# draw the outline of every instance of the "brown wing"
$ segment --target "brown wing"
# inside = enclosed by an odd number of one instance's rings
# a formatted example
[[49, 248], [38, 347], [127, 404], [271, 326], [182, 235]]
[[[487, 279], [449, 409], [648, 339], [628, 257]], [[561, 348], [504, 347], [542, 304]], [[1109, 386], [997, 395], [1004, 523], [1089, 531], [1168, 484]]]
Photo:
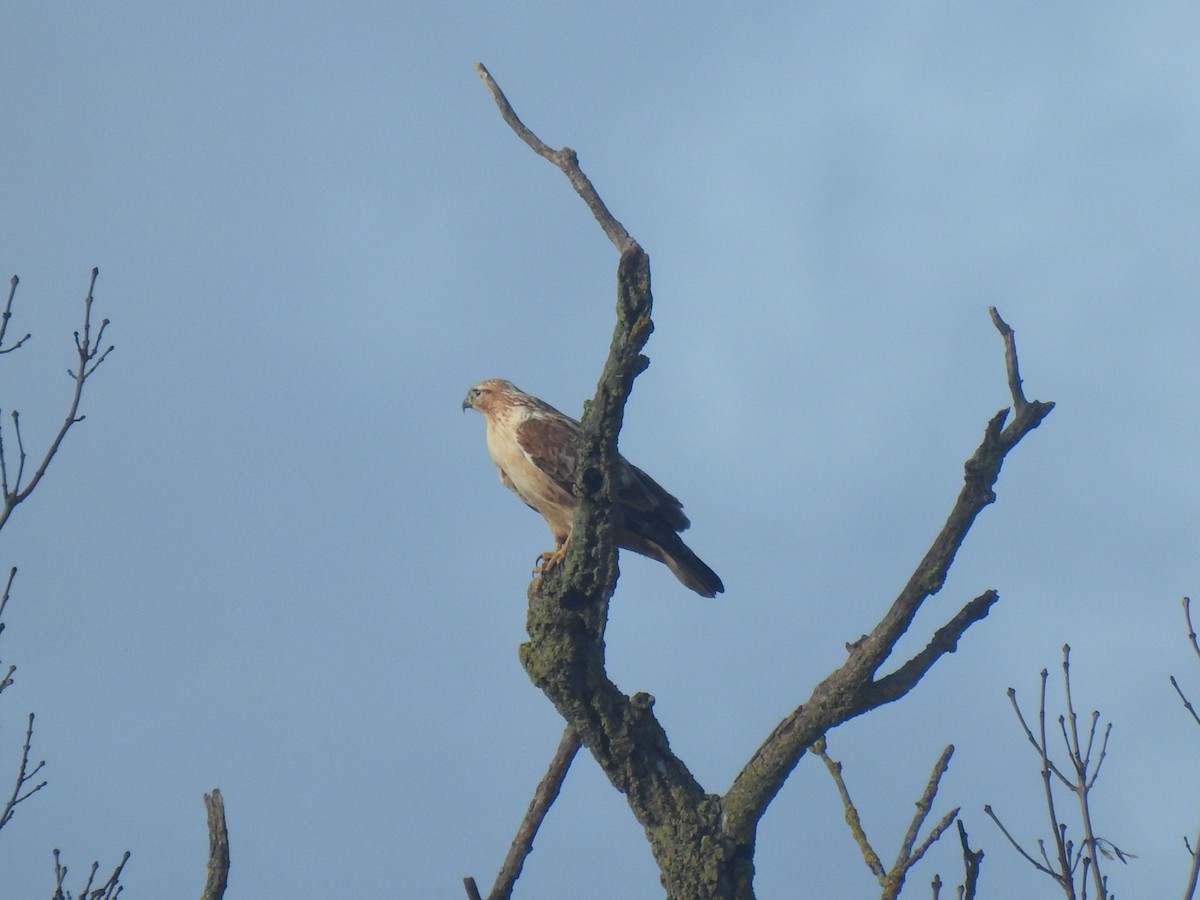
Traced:
[[573, 490], [576, 468], [576, 443], [579, 427], [575, 421], [556, 411], [548, 408], [520, 422], [515, 431], [515, 439], [522, 450], [537, 467], [570, 495]]
[[681, 502], [642, 470], [622, 458], [617, 475], [617, 498], [623, 507], [639, 514], [641, 518], [658, 519], [672, 531], [679, 532], [687, 529], [691, 523], [683, 511]]

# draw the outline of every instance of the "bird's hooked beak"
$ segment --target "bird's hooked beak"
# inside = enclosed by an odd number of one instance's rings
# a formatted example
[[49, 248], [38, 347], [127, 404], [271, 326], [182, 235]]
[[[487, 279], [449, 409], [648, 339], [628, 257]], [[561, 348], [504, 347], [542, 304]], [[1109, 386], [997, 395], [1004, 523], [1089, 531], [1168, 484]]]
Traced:
[[464, 412], [468, 409], [474, 406], [469, 393], [462, 402], [462, 409]]

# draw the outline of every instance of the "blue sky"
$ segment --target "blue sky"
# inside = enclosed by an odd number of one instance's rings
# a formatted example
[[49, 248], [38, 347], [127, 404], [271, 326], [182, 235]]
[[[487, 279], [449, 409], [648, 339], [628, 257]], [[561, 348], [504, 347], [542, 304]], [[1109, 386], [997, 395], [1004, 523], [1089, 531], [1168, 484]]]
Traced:
[[[624, 690], [652, 692], [674, 747], [709, 790], [722, 792], [756, 746], [884, 612], [943, 521], [987, 418], [1009, 402], [990, 303], [1017, 329], [1027, 394], [1059, 406], [1005, 463], [997, 494], [903, 647], [914, 649], [963, 602], [994, 586], [1003, 599], [910, 697], [830, 735], [881, 856], [891, 858], [940, 748], [957, 745], [937, 809], [961, 805], [992, 896], [1050, 895], [980, 812], [989, 801], [1028, 843], [1044, 833], [1036, 763], [1013, 719], [1005, 688], [1033, 703], [1039, 676], [1072, 643], [1077, 703], [1116, 723], [1098, 793], [1099, 833], [1140, 857], [1110, 873], [1119, 895], [1179, 896], [1188, 864], [1181, 836], [1196, 833], [1200, 738], [1166, 681], [1174, 672], [1200, 696], [1200, 668], [1186, 643], [1178, 599], [1196, 588], [1200, 206], [1200, 12], [1185, 4], [553, 4], [126, 4], [10, 3], [0, 15], [0, 275], [21, 275], [13, 329], [35, 338], [0, 363], [3, 409], [19, 408], [27, 444], [41, 447], [67, 408], [72, 345], [91, 266], [116, 350], [89, 387], [85, 413], [41, 487], [2, 532], [0, 566], [20, 566], [0, 656], [20, 668], [0, 704], [0, 773], [15, 770], [27, 711], [38, 713], [34, 752], [51, 783], [0, 834], [0, 884], [6, 897], [49, 896], [55, 846], [78, 873], [130, 850], [127, 897], [194, 897], [203, 883], [206, 839], [202, 793], [225, 792], [234, 863], [228, 898], [373, 896], [460, 897], [463, 874], [489, 884], [561, 733], [561, 721], [519, 667], [528, 565], [549, 543], [545, 525], [498, 484], [478, 417], [458, 411], [468, 385], [498, 375], [576, 415], [592, 391], [610, 336], [616, 254], [560, 174], [507, 131], [471, 66], [482, 60], [543, 140], [573, 147], [611, 209], [652, 256], [657, 329], [621, 435], [623, 452], [683, 499], [694, 524], [688, 542], [725, 579], [727, 594], [704, 602], [651, 562], [625, 556], [609, 629], [610, 673]], [[517, 893], [524, 898], [658, 897], [657, 875], [637, 824], [588, 757], [580, 757], [540, 836]], [[871, 896], [824, 768], [804, 760], [759, 829], [759, 896]], [[913, 888], [961, 873], [951, 842], [913, 874]]]

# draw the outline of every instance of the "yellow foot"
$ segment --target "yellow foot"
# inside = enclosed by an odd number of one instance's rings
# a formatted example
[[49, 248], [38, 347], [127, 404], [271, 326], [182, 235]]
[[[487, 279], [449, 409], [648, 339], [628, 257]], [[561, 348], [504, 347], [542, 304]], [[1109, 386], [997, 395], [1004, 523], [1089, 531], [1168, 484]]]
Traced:
[[567, 542], [556, 545], [554, 550], [542, 553], [537, 558], [533, 572], [539, 579], [561, 565], [565, 559], [567, 551]]

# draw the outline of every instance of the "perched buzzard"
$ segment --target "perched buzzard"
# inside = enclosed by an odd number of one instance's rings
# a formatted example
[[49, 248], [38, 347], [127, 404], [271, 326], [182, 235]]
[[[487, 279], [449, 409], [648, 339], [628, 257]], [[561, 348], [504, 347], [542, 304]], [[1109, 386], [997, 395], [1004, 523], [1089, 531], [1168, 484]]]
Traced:
[[[484, 415], [487, 425], [487, 445], [491, 458], [499, 470], [501, 482], [545, 518], [557, 542], [554, 551], [541, 556], [543, 572], [563, 562], [577, 504], [573, 491], [576, 474], [576, 444], [580, 423], [502, 379], [488, 379], [470, 388], [463, 402], [463, 409], [473, 407]], [[623, 525], [617, 537], [618, 546], [665, 563], [683, 584], [702, 596], [712, 597], [724, 590], [721, 579], [687, 547], [678, 534], [690, 526], [680, 502], [642, 471], [619, 456], [615, 477], [615, 498], [623, 514]]]

